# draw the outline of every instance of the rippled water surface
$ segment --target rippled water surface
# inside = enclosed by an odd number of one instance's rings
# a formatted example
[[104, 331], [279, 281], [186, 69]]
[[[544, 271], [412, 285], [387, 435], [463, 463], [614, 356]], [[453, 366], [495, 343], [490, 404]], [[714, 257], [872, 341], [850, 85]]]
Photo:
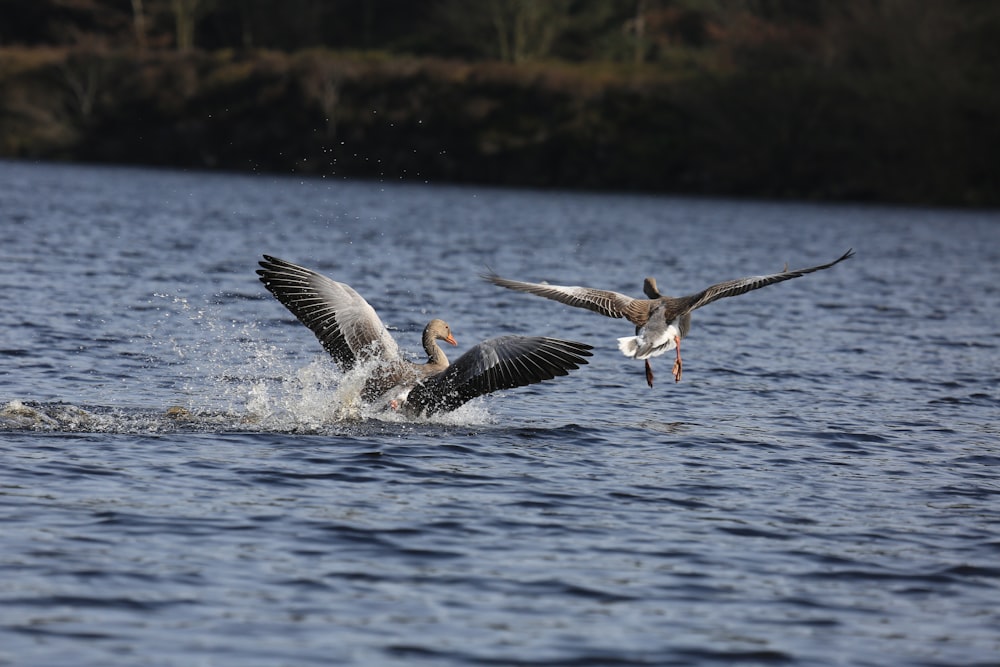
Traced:
[[[0, 664], [19, 665], [802, 665], [997, 665], [1000, 646], [1000, 214], [980, 212], [583, 194], [0, 163]], [[595, 344], [593, 362], [565, 378], [480, 399], [434, 421], [409, 421], [356, 408], [347, 382], [312, 337], [256, 281], [256, 260], [265, 252], [317, 269], [365, 294], [405, 349], [417, 353], [421, 328], [432, 316], [448, 319], [461, 347], [503, 333], [561, 336]], [[655, 359], [656, 386], [647, 388], [640, 363], [620, 357], [614, 339], [632, 333], [628, 323], [490, 286], [477, 277], [489, 267], [509, 277], [602, 287], [638, 296], [645, 275], [656, 276], [664, 293], [689, 294], [720, 280], [831, 261], [852, 246], [858, 255], [832, 269], [710, 305], [697, 312], [684, 348], [684, 381], [672, 382], [669, 355]]]

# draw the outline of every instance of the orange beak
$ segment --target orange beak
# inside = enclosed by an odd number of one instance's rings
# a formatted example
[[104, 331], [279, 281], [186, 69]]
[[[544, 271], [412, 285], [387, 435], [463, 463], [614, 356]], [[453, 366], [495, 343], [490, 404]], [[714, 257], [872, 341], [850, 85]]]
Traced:
[[453, 345], [457, 346], [457, 342], [453, 336], [449, 333], [449, 335], [444, 340], [450, 344]]

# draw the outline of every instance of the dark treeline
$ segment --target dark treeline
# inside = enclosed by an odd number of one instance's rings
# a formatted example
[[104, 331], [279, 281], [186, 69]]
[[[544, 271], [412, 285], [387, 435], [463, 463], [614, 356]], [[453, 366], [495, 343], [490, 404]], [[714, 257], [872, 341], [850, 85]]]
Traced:
[[481, 0], [0, 0], [0, 156], [247, 169], [401, 179], [642, 190], [670, 192], [983, 205], [1000, 205], [1000, 3], [986, 0]]
[[734, 31], [751, 33], [766, 23], [768, 29], [796, 24], [809, 31], [823, 22], [822, 0], [805, 3], [792, 0], [721, 1], [713, 0], [414, 0], [1, 0], [0, 44], [29, 46], [99, 42], [109, 47], [198, 49], [255, 48], [290, 52], [311, 48], [369, 50], [463, 59], [498, 59], [516, 63], [534, 59], [646, 62], [669, 59], [676, 47], [704, 47]]

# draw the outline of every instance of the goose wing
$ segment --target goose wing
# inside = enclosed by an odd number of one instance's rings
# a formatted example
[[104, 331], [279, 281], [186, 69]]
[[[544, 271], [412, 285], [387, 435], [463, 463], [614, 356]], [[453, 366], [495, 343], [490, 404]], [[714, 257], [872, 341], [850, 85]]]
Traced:
[[743, 294], [747, 292], [795, 278], [814, 272], [827, 269], [855, 255], [853, 249], [849, 250], [837, 259], [829, 263], [801, 269], [789, 270], [774, 274], [744, 277], [715, 284], [696, 294], [678, 299], [681, 304], [681, 309], [675, 314], [682, 314], [709, 304], [719, 299]]
[[340, 283], [308, 269], [269, 255], [264, 255], [257, 273], [264, 286], [301, 322], [314, 333], [322, 345], [344, 370], [349, 370], [359, 361], [375, 357], [393, 361], [399, 358], [398, 346], [370, 304], [347, 284]]
[[583, 308], [614, 318], [625, 318], [638, 326], [645, 324], [652, 301], [644, 299], [636, 299], [617, 292], [577, 286], [566, 286], [524, 282], [503, 278], [495, 274], [491, 273], [481, 276], [486, 280], [496, 285], [513, 290], [536, 295], [576, 307]]
[[473, 398], [500, 390], [528, 385], [561, 376], [587, 363], [586, 357], [592, 356], [592, 346], [582, 343], [552, 338], [506, 335], [484, 341], [469, 350], [443, 371], [424, 380], [412, 388], [407, 397], [407, 407], [411, 412], [431, 414], [455, 409]]

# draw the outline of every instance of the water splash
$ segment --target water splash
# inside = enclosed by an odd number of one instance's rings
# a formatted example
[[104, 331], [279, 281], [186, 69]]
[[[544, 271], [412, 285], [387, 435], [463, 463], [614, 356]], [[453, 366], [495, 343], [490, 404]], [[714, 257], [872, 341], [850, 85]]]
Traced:
[[272, 379], [258, 379], [243, 387], [246, 393], [245, 410], [261, 424], [282, 429], [294, 428], [321, 429], [328, 424], [361, 422], [372, 420], [393, 423], [435, 423], [451, 425], [467, 425], [491, 423], [493, 418], [482, 399], [472, 401], [451, 412], [425, 417], [412, 417], [391, 409], [387, 400], [381, 399], [371, 402], [361, 399], [365, 382], [382, 366], [378, 360], [371, 360], [346, 373], [340, 372], [329, 358], [317, 358], [298, 369], [286, 372], [272, 366], [260, 369]]
[[493, 421], [483, 399], [475, 400], [450, 413], [414, 418], [390, 410], [386, 401], [367, 402], [361, 399], [364, 383], [379, 366], [375, 359], [344, 374], [329, 357], [320, 353], [305, 363], [266, 339], [258, 323], [227, 318], [224, 314], [226, 304], [195, 305], [185, 296], [156, 293], [148, 305], [160, 314], [143, 339], [149, 350], [144, 374], [158, 381], [142, 385], [149, 393], [121, 398], [110, 396], [111, 405], [77, 405], [72, 402], [35, 403], [25, 398], [15, 398], [0, 409], [0, 430], [27, 430], [85, 432], [151, 433], [183, 431], [326, 432], [373, 423], [401, 424], [428, 423], [459, 426], [489, 424]]

